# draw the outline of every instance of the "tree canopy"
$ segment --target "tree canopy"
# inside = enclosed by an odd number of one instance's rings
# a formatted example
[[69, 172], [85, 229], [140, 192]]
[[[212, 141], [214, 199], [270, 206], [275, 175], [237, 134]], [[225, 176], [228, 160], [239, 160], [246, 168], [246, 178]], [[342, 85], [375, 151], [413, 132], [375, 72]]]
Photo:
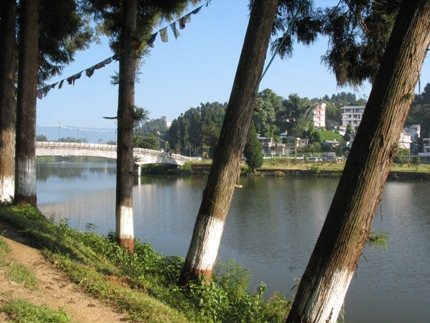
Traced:
[[315, 41], [319, 34], [329, 38], [327, 51], [323, 57], [323, 61], [335, 75], [339, 85], [359, 85], [366, 80], [373, 81], [390, 34], [401, 2], [400, 0], [384, 0], [380, 1], [358, 0], [339, 0], [333, 7], [319, 8], [314, 8], [312, 0], [295, 1], [287, 0], [282, 0], [280, 6], [277, 22], [274, 31], [282, 34], [272, 44], [273, 49], [279, 48], [279, 52], [282, 57], [289, 56], [293, 53], [294, 36], [299, 42], [307, 45]]

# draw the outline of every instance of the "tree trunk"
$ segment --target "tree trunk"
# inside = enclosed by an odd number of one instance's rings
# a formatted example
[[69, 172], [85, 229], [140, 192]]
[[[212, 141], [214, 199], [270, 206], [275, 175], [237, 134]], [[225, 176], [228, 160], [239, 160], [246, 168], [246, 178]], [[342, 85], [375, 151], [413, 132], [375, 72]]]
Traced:
[[16, 142], [16, 170], [15, 203], [29, 203], [36, 206], [37, 202], [36, 193], [36, 174], [35, 151], [36, 105], [37, 77], [39, 53], [38, 48], [39, 24], [39, 0], [22, 0], [22, 22], [20, 34], [19, 66], [18, 71], [17, 117]]
[[185, 264], [181, 274], [180, 283], [184, 285], [190, 280], [197, 279], [200, 275], [210, 280], [215, 263], [223, 231], [224, 225], [233, 195], [235, 182], [240, 170], [240, 162], [253, 114], [255, 100], [271, 33], [278, 4], [278, 0], [257, 0], [254, 1], [241, 55], [223, 125], [205, 190], [204, 189], [201, 205], [197, 217]]
[[320, 235], [301, 281], [287, 322], [335, 322], [364, 247], [368, 239], [372, 221], [381, 197], [385, 181], [390, 169], [392, 158], [396, 151], [398, 141], [413, 98], [414, 90], [425, 55], [430, 42], [430, 0], [409, 0], [403, 2], [401, 7], [377, 75], [373, 85], [365, 111], [352, 148]]
[[14, 196], [15, 188], [15, 138], [16, 133], [15, 128], [16, 117], [15, 86], [16, 64], [16, 29], [15, 25], [16, 17], [16, 0], [3, 0], [0, 5], [0, 107], [0, 203], [7, 203], [12, 202]]
[[133, 205], [133, 167], [134, 163], [133, 156], [134, 91], [135, 76], [136, 68], [136, 56], [133, 46], [134, 42], [133, 37], [136, 31], [137, 7], [137, 0], [131, 0], [127, 1], [123, 1], [123, 7], [122, 28], [120, 42], [119, 81], [118, 116], [117, 157], [116, 201], [116, 234], [118, 242], [121, 246], [132, 252], [134, 251]]

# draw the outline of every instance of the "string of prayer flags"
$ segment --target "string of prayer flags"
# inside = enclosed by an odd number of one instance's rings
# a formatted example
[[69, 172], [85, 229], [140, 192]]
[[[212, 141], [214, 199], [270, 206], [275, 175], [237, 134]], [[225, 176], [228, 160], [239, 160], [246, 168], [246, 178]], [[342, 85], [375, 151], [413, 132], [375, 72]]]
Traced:
[[[47, 95], [50, 90], [54, 88], [58, 85], [58, 89], [61, 89], [65, 80], [70, 85], [74, 85], [76, 80], [80, 79], [83, 72], [85, 72], [85, 75], [89, 78], [94, 74], [95, 70], [102, 68], [111, 63], [112, 61], [119, 60], [121, 54], [116, 54], [78, 73], [70, 76], [55, 83], [44, 87], [37, 90], [37, 96], [40, 100]], [[171, 29], [176, 40], [180, 35], [180, 33], [176, 25], [177, 22], [180, 29], [184, 29], [187, 23], [191, 23], [191, 15], [199, 13], [204, 5], [208, 6], [211, 0], [207, 0], [205, 4], [203, 4], [170, 24]], [[156, 39], [158, 34], [159, 34], [162, 42], [168, 42], [168, 26], [163, 28], [152, 34], [146, 42], [147, 45], [152, 48], [154, 47], [154, 43]], [[136, 40], [136, 44], [133, 46], [136, 51], [142, 46], [142, 40]]]
[[53, 84], [49, 85], [46, 86], [37, 90], [37, 96], [40, 100], [41, 99], [47, 95], [50, 90], [54, 88], [58, 85], [58, 89], [61, 89], [65, 81], [70, 85], [74, 85], [76, 80], [77, 80], [82, 77], [81, 76], [84, 71], [87, 77], [91, 77], [94, 73], [95, 70], [98, 69], [102, 68], [109, 64], [114, 60], [118, 60], [119, 56], [119, 55], [115, 54], [115, 55], [104, 60], [80, 72], [59, 81]]

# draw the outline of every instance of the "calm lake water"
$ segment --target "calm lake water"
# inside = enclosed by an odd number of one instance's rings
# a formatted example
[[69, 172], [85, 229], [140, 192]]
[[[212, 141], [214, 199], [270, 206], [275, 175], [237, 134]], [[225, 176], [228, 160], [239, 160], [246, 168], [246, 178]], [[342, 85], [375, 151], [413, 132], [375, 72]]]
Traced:
[[[267, 297], [275, 291], [280, 291], [289, 298], [293, 298], [296, 281], [303, 273], [330, 205], [338, 179], [266, 178], [241, 178], [243, 188], [236, 190], [224, 232], [219, 255], [223, 261], [233, 260], [249, 270], [252, 276], [251, 286], [254, 290], [261, 280], [267, 284]], [[387, 182], [383, 199], [373, 224], [373, 230], [381, 231], [389, 235], [388, 249], [366, 247], [347, 294], [345, 302], [345, 322], [430, 322], [430, 182]], [[115, 165], [111, 163], [64, 163], [40, 163], [37, 167], [37, 186], [39, 207], [44, 214], [57, 220], [67, 219], [72, 227], [85, 231], [90, 222], [98, 233], [106, 234], [115, 228]], [[143, 241], [151, 243], [155, 249], [165, 255], [186, 255], [206, 178], [194, 177], [145, 177], [134, 188], [135, 236]]]

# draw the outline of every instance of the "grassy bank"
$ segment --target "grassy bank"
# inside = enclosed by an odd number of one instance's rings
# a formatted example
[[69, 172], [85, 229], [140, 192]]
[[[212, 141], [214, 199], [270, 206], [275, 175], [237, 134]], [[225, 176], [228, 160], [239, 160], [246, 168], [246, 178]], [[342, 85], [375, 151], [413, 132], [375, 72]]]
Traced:
[[26, 206], [0, 207], [0, 218], [10, 223], [31, 241], [34, 245], [43, 250], [44, 255], [57, 267], [66, 272], [70, 279], [81, 286], [86, 292], [127, 314], [132, 321], [147, 322], [280, 322], [284, 320], [290, 305], [281, 295], [273, 295], [267, 300], [263, 297], [264, 285], [260, 286], [255, 292], [248, 293], [248, 273], [243, 269], [231, 263], [218, 266], [214, 281], [208, 284], [194, 282], [186, 290], [176, 285], [184, 259], [177, 257], [164, 257], [158, 253], [148, 244], [136, 243], [136, 252], [132, 255], [117, 246], [112, 235], [106, 237], [90, 232], [77, 232], [64, 223], [57, 225], [48, 220], [34, 208]]
[[[291, 176], [324, 175], [329, 176], [340, 176], [346, 162], [340, 161], [336, 163], [326, 162], [306, 162], [301, 159], [271, 158], [264, 160], [264, 164], [255, 171], [254, 175]], [[162, 175], [166, 174], [185, 175], [206, 175], [210, 172], [211, 163], [208, 161], [204, 163], [188, 163], [178, 168], [170, 166], [166, 167], [162, 165], [150, 166], [142, 172], [145, 174], [155, 174]], [[430, 164], [401, 164], [393, 163], [391, 168], [392, 178], [419, 180], [430, 180]], [[246, 174], [249, 172], [246, 164], [243, 161], [241, 165], [242, 174]]]

